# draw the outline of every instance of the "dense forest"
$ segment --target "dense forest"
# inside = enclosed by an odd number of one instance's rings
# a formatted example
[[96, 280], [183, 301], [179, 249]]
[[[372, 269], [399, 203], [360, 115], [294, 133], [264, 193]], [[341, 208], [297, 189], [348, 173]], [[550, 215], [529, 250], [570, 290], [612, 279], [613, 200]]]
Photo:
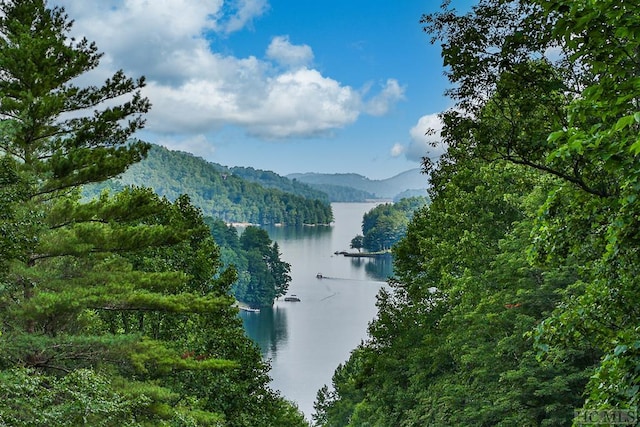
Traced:
[[[347, 186], [321, 183], [310, 183], [309, 185], [318, 191], [320, 191], [328, 195], [329, 202], [364, 202], [379, 199], [375, 194], [362, 190]], [[297, 182], [296, 177], [291, 180]]]
[[435, 165], [425, 159], [424, 168], [430, 173], [430, 204], [416, 212], [403, 239], [394, 248], [394, 277], [378, 297], [378, 315], [370, 326], [368, 339], [353, 351], [348, 361], [336, 369], [332, 383], [319, 391], [314, 418], [319, 426], [552, 426], [611, 424], [614, 420], [636, 426], [640, 384], [640, 260], [637, 253], [640, 242], [640, 83], [640, 11], [636, 2], [605, 0], [481, 0], [469, 13], [459, 14], [446, 1], [440, 12], [422, 17], [426, 32], [441, 46], [455, 107], [441, 115], [445, 125], [442, 136], [449, 149]]
[[352, 239], [352, 247], [361, 247], [371, 252], [386, 251], [390, 249], [394, 245], [406, 234], [407, 227], [415, 211], [421, 207], [427, 204], [428, 198], [420, 196], [402, 199], [395, 203], [385, 203], [375, 207], [363, 215], [362, 228], [363, 234], [353, 238], [359, 243], [355, 245]]
[[307, 424], [298, 409], [269, 388], [268, 364], [263, 361], [257, 347], [246, 336], [229, 290], [237, 278], [234, 269], [223, 269], [219, 250], [201, 213], [185, 195], [169, 200], [147, 188], [131, 187], [87, 201], [81, 199], [80, 186], [116, 177], [147, 155], [150, 145], [129, 139], [143, 124], [151, 103], [139, 93], [146, 83], [143, 78], [132, 80], [119, 71], [99, 86], [76, 87], [77, 77], [97, 67], [101, 56], [93, 42], [68, 37], [72, 23], [61, 8], [48, 9], [45, 0], [1, 0], [0, 5], [0, 265], [0, 424], [15, 426], [57, 426], [80, 425], [103, 426], [302, 426]]
[[271, 171], [261, 170], [249, 167], [227, 167], [219, 166], [220, 170], [224, 173], [232, 174], [242, 178], [248, 181], [257, 183], [266, 188], [274, 188], [289, 193], [303, 197], [307, 199], [318, 200], [328, 203], [329, 199], [328, 194], [301, 182], [281, 176]]
[[[300, 183], [285, 184], [288, 180], [269, 172], [240, 169], [233, 171], [187, 153], [169, 150], [153, 144], [145, 159], [133, 165], [118, 177], [85, 188], [84, 196], [88, 198], [97, 196], [103, 190], [117, 191], [129, 185], [151, 187], [159, 195], [174, 200], [182, 194], [189, 194], [192, 203], [203, 211], [203, 215], [218, 218], [230, 223], [272, 224], [279, 223], [291, 225], [316, 224], [329, 224], [333, 219], [331, 209], [326, 195]], [[266, 181], [270, 182], [269, 188], [262, 185]], [[257, 175], [264, 177], [259, 180]], [[306, 197], [319, 197], [311, 199]]]
[[221, 249], [221, 261], [225, 267], [233, 266], [239, 274], [230, 291], [238, 301], [252, 308], [272, 306], [276, 298], [285, 295], [291, 280], [290, 274], [290, 265], [280, 259], [280, 254], [277, 242], [273, 242], [266, 231], [260, 228], [253, 226], [246, 227], [240, 236], [236, 227], [227, 225], [224, 221], [212, 218], [206, 218], [205, 221], [209, 226], [215, 241]]

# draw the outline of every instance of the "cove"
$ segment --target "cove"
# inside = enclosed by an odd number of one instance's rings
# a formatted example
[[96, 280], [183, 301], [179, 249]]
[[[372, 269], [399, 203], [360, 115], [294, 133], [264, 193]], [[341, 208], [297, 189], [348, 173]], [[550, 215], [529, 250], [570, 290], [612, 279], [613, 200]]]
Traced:
[[[240, 312], [248, 336], [260, 346], [264, 358], [271, 362], [272, 389], [280, 391], [284, 397], [296, 403], [310, 420], [316, 393], [324, 384], [331, 385], [331, 378], [336, 367], [347, 360], [351, 351], [366, 337], [368, 323], [376, 316], [376, 295], [392, 272], [391, 256], [371, 258], [351, 258], [335, 254], [336, 251], [353, 251], [349, 246], [351, 239], [361, 232], [362, 216], [379, 203], [333, 203], [334, 222], [332, 226], [300, 227], [266, 227], [271, 239], [278, 243], [282, 259], [291, 265], [291, 280], [288, 296], [295, 295], [301, 302], [289, 302], [280, 297], [270, 309], [263, 309], [258, 313]], [[316, 278], [319, 272], [323, 278]]]

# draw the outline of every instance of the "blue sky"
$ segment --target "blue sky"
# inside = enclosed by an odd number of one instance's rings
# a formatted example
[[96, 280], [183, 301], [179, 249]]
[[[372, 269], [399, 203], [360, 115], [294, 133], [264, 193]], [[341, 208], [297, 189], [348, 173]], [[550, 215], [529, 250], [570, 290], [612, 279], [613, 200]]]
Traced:
[[[99, 68], [82, 77], [83, 83], [100, 82], [119, 68], [133, 78], [144, 74], [148, 84], [143, 93], [153, 102], [145, 130], [136, 135], [141, 139], [194, 154], [220, 164], [270, 170], [282, 175], [297, 172], [358, 173], [373, 179], [384, 179], [420, 165], [422, 155], [437, 156], [441, 150], [428, 147], [426, 129], [440, 126], [436, 115], [452, 105], [443, 93], [448, 84], [444, 76], [439, 47], [431, 45], [419, 22], [421, 15], [438, 10], [440, 0], [97, 0], [54, 0], [50, 5], [63, 5], [74, 23], [73, 36], [87, 36], [105, 54]], [[458, 8], [473, 2], [469, 0], [452, 1]]]

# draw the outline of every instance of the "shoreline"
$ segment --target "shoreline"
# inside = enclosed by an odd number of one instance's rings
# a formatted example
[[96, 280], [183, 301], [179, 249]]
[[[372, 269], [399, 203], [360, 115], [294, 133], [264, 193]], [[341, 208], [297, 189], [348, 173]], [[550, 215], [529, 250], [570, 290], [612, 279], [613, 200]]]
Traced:
[[340, 254], [346, 257], [361, 258], [371, 258], [383, 256], [387, 255], [391, 255], [391, 251], [383, 251], [379, 252], [366, 252], [362, 253], [352, 252], [341, 252], [337, 253]]

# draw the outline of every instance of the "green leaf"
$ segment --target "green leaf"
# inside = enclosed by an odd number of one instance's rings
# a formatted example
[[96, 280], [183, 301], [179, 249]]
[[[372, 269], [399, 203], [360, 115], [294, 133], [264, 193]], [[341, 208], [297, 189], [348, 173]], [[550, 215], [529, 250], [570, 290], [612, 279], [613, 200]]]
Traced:
[[551, 143], [556, 141], [564, 136], [567, 133], [564, 131], [555, 131], [557, 132], [553, 132], [548, 136], [547, 141]]
[[629, 150], [632, 154], [636, 155], [640, 154], [640, 137], [630, 146]]
[[635, 115], [628, 115], [630, 116], [625, 116], [619, 119], [613, 129], [616, 133], [626, 127], [629, 127], [635, 120], [636, 122]]
[[614, 354], [615, 356], [619, 356], [627, 351], [628, 347], [627, 345], [618, 345], [614, 350]]

